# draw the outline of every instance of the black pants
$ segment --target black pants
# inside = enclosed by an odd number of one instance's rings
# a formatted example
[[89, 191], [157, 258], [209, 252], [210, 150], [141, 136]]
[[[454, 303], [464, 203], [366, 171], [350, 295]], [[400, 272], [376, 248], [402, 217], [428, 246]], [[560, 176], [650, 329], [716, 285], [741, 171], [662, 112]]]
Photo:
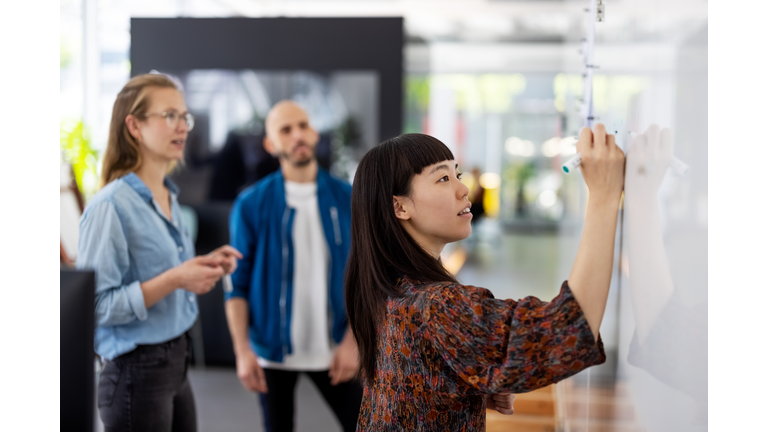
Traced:
[[268, 394], [259, 394], [264, 416], [265, 428], [267, 432], [294, 432], [294, 415], [295, 387], [300, 373], [305, 373], [313, 382], [340, 422], [345, 432], [355, 432], [363, 391], [358, 381], [354, 380], [332, 386], [327, 371], [314, 371], [308, 372], [288, 371], [273, 369], [264, 369], [268, 390]]
[[100, 416], [107, 432], [193, 432], [197, 430], [196, 412], [193, 393], [186, 375], [190, 359], [189, 336], [185, 334], [171, 341], [155, 345], [140, 345], [135, 350], [120, 356], [111, 361], [107, 360], [101, 372], [98, 385], [98, 406]]

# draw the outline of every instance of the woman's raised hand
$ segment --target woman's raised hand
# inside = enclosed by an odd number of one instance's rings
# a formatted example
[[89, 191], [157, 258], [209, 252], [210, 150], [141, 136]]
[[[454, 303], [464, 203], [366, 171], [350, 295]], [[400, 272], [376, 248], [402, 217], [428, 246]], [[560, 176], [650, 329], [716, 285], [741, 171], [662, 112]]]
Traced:
[[172, 270], [176, 272], [179, 287], [198, 295], [207, 293], [214, 287], [216, 283], [225, 273], [225, 268], [223, 264], [224, 258], [220, 256], [212, 256], [197, 256], [186, 261]]
[[599, 329], [604, 315], [612, 274], [616, 231], [620, 199], [624, 184], [625, 160], [624, 153], [615, 143], [615, 138], [605, 133], [605, 127], [601, 124], [597, 124], [594, 129], [594, 133], [588, 128], [582, 128], [577, 148], [581, 155], [581, 170], [585, 181], [589, 189], [589, 196], [582, 237], [572, 270], [568, 280], [568, 285], [582, 310], [595, 340], [599, 339]]
[[587, 127], [583, 128], [576, 148], [581, 155], [581, 171], [590, 193], [590, 199], [598, 199], [618, 203], [624, 186], [624, 172], [625, 156], [623, 151], [616, 145], [614, 136], [606, 133], [604, 125], [598, 123], [594, 128], [594, 132]]

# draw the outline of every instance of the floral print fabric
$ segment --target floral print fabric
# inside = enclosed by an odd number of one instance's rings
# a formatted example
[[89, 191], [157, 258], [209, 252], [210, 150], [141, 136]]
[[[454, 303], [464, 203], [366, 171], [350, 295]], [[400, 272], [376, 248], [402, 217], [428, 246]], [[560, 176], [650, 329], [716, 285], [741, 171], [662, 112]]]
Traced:
[[562, 286], [559, 295], [550, 302], [544, 302], [532, 296], [519, 301], [495, 299], [488, 289], [452, 283], [423, 284], [404, 278], [399, 281], [404, 297], [388, 300], [386, 315], [379, 332], [377, 367], [372, 386], [366, 385], [357, 427], [357, 431], [485, 431], [485, 395], [496, 393], [524, 393], [558, 382], [587, 368], [605, 362], [605, 355], [601, 338], [596, 343], [587, 322], [566, 281]]

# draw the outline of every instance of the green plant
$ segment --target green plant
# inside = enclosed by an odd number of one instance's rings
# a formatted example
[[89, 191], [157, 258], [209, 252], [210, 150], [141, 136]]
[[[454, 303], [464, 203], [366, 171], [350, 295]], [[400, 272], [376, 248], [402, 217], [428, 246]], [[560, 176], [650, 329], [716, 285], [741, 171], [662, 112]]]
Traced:
[[362, 135], [358, 122], [354, 117], [350, 116], [343, 120], [337, 128], [332, 131], [331, 140], [332, 159], [331, 170], [336, 175], [351, 180], [351, 176], [353, 168], [356, 164], [354, 153], [360, 146]]
[[421, 111], [426, 111], [429, 107], [430, 87], [429, 78], [426, 76], [416, 76], [410, 75], [405, 77], [406, 95], [406, 104], [411, 105]]
[[71, 63], [73, 56], [73, 51], [70, 47], [68, 43], [65, 43], [64, 36], [60, 36], [60, 69], [64, 69], [68, 67]]
[[517, 186], [517, 191], [515, 203], [515, 217], [526, 217], [528, 214], [528, 206], [526, 201], [524, 192], [527, 182], [534, 176], [536, 169], [534, 162], [521, 162], [511, 166], [504, 171], [504, 178]]
[[341, 146], [346, 147], [356, 148], [359, 144], [360, 139], [362, 135], [357, 121], [354, 117], [348, 116], [334, 131], [334, 136], [339, 139]]
[[430, 87], [430, 78], [425, 75], [421, 76], [417, 75], [407, 75], [404, 77], [405, 91], [405, 100], [404, 102], [405, 112], [403, 128], [403, 133], [419, 133], [424, 131], [424, 121], [429, 109]]
[[90, 131], [84, 125], [82, 121], [77, 121], [65, 120], [60, 123], [60, 147], [64, 155], [64, 159], [72, 165], [77, 185], [84, 197], [89, 197], [94, 193], [97, 186], [97, 172], [98, 152], [91, 147]]

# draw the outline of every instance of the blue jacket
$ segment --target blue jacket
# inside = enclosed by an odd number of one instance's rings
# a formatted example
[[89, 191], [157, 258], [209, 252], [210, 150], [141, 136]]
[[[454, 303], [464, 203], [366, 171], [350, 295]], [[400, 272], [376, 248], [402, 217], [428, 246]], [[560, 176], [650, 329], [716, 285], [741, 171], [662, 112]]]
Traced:
[[[286, 206], [284, 179], [281, 171], [277, 171], [241, 192], [236, 199], [230, 215], [230, 227], [231, 245], [243, 254], [236, 271], [232, 275], [232, 291], [225, 293], [225, 301], [238, 296], [249, 302], [249, 328], [252, 345], [259, 356], [272, 361], [281, 362], [284, 356], [293, 352], [290, 331], [292, 308], [294, 258], [292, 232], [295, 210]], [[351, 203], [351, 187], [348, 183], [334, 178], [326, 171], [318, 168], [317, 183], [317, 196], [322, 225], [328, 245], [330, 262], [330, 274], [328, 287], [330, 311], [330, 335], [336, 343], [340, 343], [348, 324], [343, 291], [343, 278], [350, 245]]]

